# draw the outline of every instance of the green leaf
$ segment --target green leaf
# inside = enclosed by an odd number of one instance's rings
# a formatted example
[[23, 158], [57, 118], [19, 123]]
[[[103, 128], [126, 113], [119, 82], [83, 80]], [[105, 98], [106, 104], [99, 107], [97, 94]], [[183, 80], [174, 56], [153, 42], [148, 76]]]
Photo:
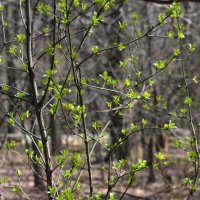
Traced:
[[95, 10], [91, 19], [91, 24], [96, 27], [99, 23], [104, 21], [104, 18], [100, 16], [98, 16], [98, 14]]
[[131, 131], [133, 131], [133, 132], [137, 130], [137, 126], [133, 123], [131, 123]]
[[49, 32], [49, 28], [48, 27], [44, 27], [42, 30], [43, 33], [46, 34]]
[[198, 82], [197, 77], [195, 75], [192, 80], [193, 83], [197, 84]]
[[188, 112], [189, 111], [185, 108], [183, 108], [179, 111], [183, 114], [184, 114]]
[[168, 124], [164, 124], [164, 129], [167, 130], [177, 128], [175, 125], [175, 123], [173, 123], [170, 119]]
[[132, 64], [135, 64], [137, 62], [138, 58], [137, 56], [133, 55], [131, 55], [129, 59]]
[[138, 165], [134, 163], [132, 163], [131, 166], [131, 173], [134, 174], [135, 174], [138, 169]]
[[193, 151], [189, 151], [191, 152], [187, 152], [188, 159], [191, 161], [195, 160], [197, 156], [195, 152]]
[[159, 163], [154, 163], [153, 166], [154, 169], [157, 170], [159, 169]]
[[19, 42], [22, 44], [26, 38], [26, 35], [24, 34], [18, 34], [17, 33], [16, 38], [18, 41]]
[[79, 5], [79, 0], [73, 0], [73, 3], [74, 7], [78, 7]]
[[16, 174], [19, 178], [21, 176], [21, 172], [18, 168], [16, 171]]
[[10, 54], [16, 55], [17, 49], [18, 48], [14, 45], [10, 47], [8, 51]]
[[135, 75], [140, 78], [142, 74], [142, 72], [140, 71], [136, 71]]
[[136, 176], [134, 175], [128, 175], [126, 179], [128, 184], [128, 185], [132, 185], [136, 180]]
[[83, 13], [85, 13], [87, 9], [88, 5], [87, 7], [87, 3], [81, 3], [81, 9]]
[[114, 161], [113, 166], [112, 168], [117, 171], [119, 170], [121, 166], [119, 162], [115, 162]]
[[81, 154], [75, 153], [71, 159], [71, 161], [70, 159], [72, 167], [79, 167], [81, 163], [80, 156], [80, 155]]
[[136, 26], [139, 16], [137, 12], [132, 12], [131, 17], [133, 26]]
[[64, 167], [64, 164], [68, 155], [68, 151], [69, 150], [65, 149], [61, 152], [61, 155], [57, 155], [56, 158], [56, 160], [59, 166], [62, 168]]
[[127, 163], [127, 160], [126, 159], [123, 159], [119, 160], [119, 161], [122, 167], [123, 166]]
[[34, 152], [32, 150], [28, 149], [26, 149], [25, 152], [28, 157], [28, 158], [32, 159], [34, 154]]
[[145, 91], [143, 94], [144, 99], [148, 100], [149, 98], [150, 100], [151, 94], [149, 92]]
[[125, 59], [124, 61], [120, 61], [120, 66], [124, 71], [126, 69], [127, 65], [127, 61]]
[[119, 104], [120, 100], [120, 96], [113, 96], [113, 101], [115, 104]]
[[15, 149], [16, 147], [16, 141], [15, 140], [11, 140], [10, 142], [5, 143], [5, 145], [6, 149], [10, 150], [11, 149]]
[[165, 60], [160, 60], [156, 61], [153, 65], [157, 70], [161, 70], [165, 68], [166, 62]]
[[139, 170], [144, 169], [147, 167], [147, 161], [145, 160], [139, 159], [138, 166], [138, 168]]
[[0, 185], [8, 182], [8, 178], [9, 177], [5, 176], [4, 177], [0, 179]]
[[182, 11], [180, 7], [180, 4], [176, 2], [173, 2], [166, 10], [166, 14], [168, 15], [169, 13], [171, 18], [176, 18], [180, 17], [180, 16], [182, 13]]
[[137, 27], [135, 31], [136, 33], [136, 37], [139, 38], [143, 35], [142, 34], [141, 32]]
[[51, 195], [54, 195], [56, 192], [56, 187], [50, 187], [48, 188]]
[[53, 55], [54, 49], [53, 45], [52, 44], [48, 44], [48, 47], [44, 48], [44, 52], [48, 55]]
[[174, 49], [173, 55], [175, 56], [173, 57], [178, 57], [181, 53], [180, 49], [176, 49], [178, 48]]
[[109, 200], [116, 200], [116, 199], [113, 193], [110, 193], [109, 198]]
[[159, 14], [158, 19], [159, 23], [162, 23], [164, 19], [164, 16], [161, 14]]
[[4, 92], [6, 92], [8, 89], [7, 85], [1, 84], [3, 85], [0, 85], [1, 86], [1, 90]]
[[102, 193], [101, 192], [97, 192], [96, 194], [95, 192], [94, 198], [95, 196], [95, 200], [101, 200], [102, 198], [101, 197]]
[[169, 161], [165, 161], [164, 164], [167, 168], [168, 167], [170, 166], [170, 162]]
[[72, 174], [71, 170], [66, 170], [63, 172], [63, 176], [68, 179], [71, 178]]
[[129, 129], [125, 128], [121, 130], [121, 133], [126, 136], [127, 134], [128, 136], [128, 130]]
[[185, 186], [192, 185], [192, 180], [191, 179], [186, 177], [183, 182], [185, 183], [183, 184], [187, 185]]
[[5, 10], [5, 6], [1, 5], [0, 6], [0, 13], [4, 11]]
[[194, 52], [196, 48], [196, 45], [189, 43], [189, 52], [190, 54]]
[[146, 119], [142, 119], [142, 125], [143, 127], [147, 124], [147, 120]]
[[126, 28], [126, 24], [127, 23], [118, 21], [118, 25], [120, 30], [122, 30]]
[[104, 81], [106, 81], [108, 77], [108, 73], [109, 72], [105, 71], [103, 72], [103, 76], [102, 76]]
[[1, 64], [5, 63], [5, 59], [2, 58], [4, 57], [0, 55], [0, 64]]
[[41, 150], [43, 150], [43, 144], [41, 140], [40, 140], [36, 143], [38, 144], [38, 148]]
[[156, 96], [156, 100], [157, 102], [161, 102], [162, 100], [162, 96]]
[[118, 46], [118, 50], [121, 51], [125, 49], [125, 45], [124, 47], [123, 43], [120, 43]]
[[160, 152], [156, 154], [154, 154], [156, 158], [160, 161], [165, 160], [166, 159], [164, 155]]
[[30, 111], [28, 110], [24, 112], [20, 115], [20, 118], [23, 122], [27, 117], [28, 119], [30, 115]]
[[125, 79], [124, 82], [124, 88], [126, 88], [130, 86], [131, 86], [131, 84], [129, 80], [130, 79]]
[[188, 104], [186, 105], [190, 106], [192, 105], [192, 99], [190, 97], [186, 97], [184, 101], [184, 104]]
[[22, 92], [16, 92], [18, 93], [14, 96], [20, 99], [22, 99], [24, 97], [24, 93]]
[[183, 148], [183, 144], [181, 140], [180, 139], [176, 139], [175, 142], [175, 146], [178, 148]]
[[170, 112], [169, 114], [173, 116], [173, 117], [177, 117], [177, 113], [175, 112]]
[[74, 200], [75, 199], [74, 196], [72, 189], [73, 188], [69, 188], [61, 190], [61, 192], [59, 196], [56, 200]]
[[166, 34], [168, 38], [173, 38], [174, 36], [173, 32], [172, 31], [168, 31]]
[[99, 50], [99, 47], [95, 45], [94, 46], [93, 45], [91, 49], [92, 53], [93, 54], [97, 54]]
[[20, 191], [19, 187], [17, 186], [13, 186], [12, 190], [11, 191], [15, 193], [19, 193]]
[[155, 80], [150, 80], [149, 83], [150, 86], [153, 86], [155, 84]]
[[47, 69], [45, 74], [44, 77], [51, 78], [57, 73], [57, 70], [51, 69]]
[[37, 11], [41, 14], [42, 13], [46, 13], [44, 14], [48, 15], [52, 8], [51, 7], [49, 4], [40, 3], [37, 7]]
[[182, 31], [182, 30], [179, 29], [177, 35], [178, 38], [181, 39], [185, 38], [185, 36]]
[[8, 124], [11, 126], [15, 126], [15, 122], [13, 118], [11, 117], [10, 116], [7, 120]]
[[97, 130], [102, 127], [101, 122], [95, 121], [91, 123], [91, 126], [96, 130]]

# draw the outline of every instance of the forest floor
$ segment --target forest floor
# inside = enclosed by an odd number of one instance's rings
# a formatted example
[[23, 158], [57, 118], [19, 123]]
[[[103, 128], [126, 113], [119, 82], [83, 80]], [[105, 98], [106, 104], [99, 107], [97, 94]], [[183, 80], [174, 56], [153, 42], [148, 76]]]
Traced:
[[[26, 199], [24, 195], [19, 196], [15, 193], [11, 191], [14, 185], [18, 185], [22, 188], [29, 198], [31, 200], [47, 200], [47, 194], [34, 187], [33, 174], [30, 168], [19, 157], [14, 154], [10, 152], [6, 152], [2, 151], [0, 157], [0, 178], [1, 180], [4, 176], [8, 176], [8, 183], [0, 185], [0, 193], [4, 198], [1, 199], [8, 200], [18, 200]], [[148, 177], [148, 170], [144, 170], [138, 174], [136, 182], [128, 189], [127, 194], [122, 198], [125, 200], [169, 200], [174, 199], [172, 193], [170, 193], [169, 188], [164, 182], [161, 175], [158, 173], [155, 174], [156, 178], [155, 182], [151, 183], [147, 183]], [[167, 180], [170, 184], [175, 190], [174, 191], [179, 194], [179, 199], [182, 200], [186, 198], [189, 190], [182, 184], [184, 176], [191, 177], [191, 166], [185, 162], [183, 155], [178, 151], [173, 150], [172, 155], [173, 153], [173, 161], [171, 165], [165, 172], [165, 176]], [[107, 190], [105, 182], [106, 175], [102, 173], [100, 164], [94, 162], [92, 165], [94, 192], [100, 192], [105, 195]], [[86, 196], [89, 192], [89, 188], [87, 180], [87, 172], [85, 169], [80, 180], [81, 184], [81, 189], [78, 195]], [[113, 190], [112, 192], [116, 194], [118, 200], [123, 193], [126, 187], [122, 182], [119, 182]], [[195, 200], [200, 199], [200, 193], [198, 190], [190, 200]], [[18, 168], [22, 174], [19, 180], [16, 174]]]

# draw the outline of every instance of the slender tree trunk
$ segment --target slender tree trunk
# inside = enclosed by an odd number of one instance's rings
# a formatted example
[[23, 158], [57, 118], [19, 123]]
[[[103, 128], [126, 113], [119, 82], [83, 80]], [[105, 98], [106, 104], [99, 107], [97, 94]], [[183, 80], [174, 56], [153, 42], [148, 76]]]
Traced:
[[[148, 182], [154, 182], [155, 180], [155, 176], [153, 167], [154, 157], [154, 133], [156, 132], [152, 131], [151, 132], [148, 147], [148, 157], [149, 171]], [[148, 66], [150, 66], [150, 74], [152, 74], [154, 69], [153, 69], [151, 60], [152, 58], [152, 47], [151, 40], [152, 39], [148, 38]], [[152, 96], [153, 100], [152, 103], [153, 108], [156, 104], [156, 97], [157, 95], [156, 88], [157, 87], [153, 86]], [[156, 118], [153, 118], [153, 124], [155, 124], [157, 123]], [[148, 5], [146, 5], [146, 11], [148, 17], [148, 15]], [[147, 22], [150, 27], [150, 23], [151, 25], [149, 18], [148, 18], [148, 22]]]
[[[45, 190], [45, 186], [43, 181], [40, 177], [40, 176], [43, 177], [43, 169], [42, 171], [41, 167], [37, 166], [39, 165], [34, 162], [33, 163], [33, 167], [36, 173], [34, 173], [34, 183], [35, 187], [39, 188], [42, 192], [43, 191]], [[34, 154], [34, 156], [38, 156], [39, 157], [40, 155], [36, 146], [34, 142], [32, 140], [32, 147]], [[38, 142], [36, 141], [35, 141], [36, 143]]]
[[[34, 107], [37, 120], [39, 131], [41, 138], [43, 146], [43, 150], [45, 163], [45, 168], [47, 184], [47, 190], [49, 190], [49, 188], [53, 186], [52, 181], [52, 171], [50, 161], [50, 154], [47, 137], [48, 137], [45, 129], [43, 115], [41, 110], [41, 106], [39, 102], [38, 90], [37, 88], [34, 71], [33, 70], [33, 63], [32, 58], [33, 60], [32, 53], [32, 27], [31, 29], [32, 23], [31, 3], [31, 0], [27, 0], [26, 3], [27, 24], [27, 35], [26, 33], [27, 39], [27, 56], [28, 70], [30, 82], [31, 90], [32, 90], [33, 100]], [[53, 200], [53, 198], [49, 192], [48, 193], [48, 198], [49, 200]]]

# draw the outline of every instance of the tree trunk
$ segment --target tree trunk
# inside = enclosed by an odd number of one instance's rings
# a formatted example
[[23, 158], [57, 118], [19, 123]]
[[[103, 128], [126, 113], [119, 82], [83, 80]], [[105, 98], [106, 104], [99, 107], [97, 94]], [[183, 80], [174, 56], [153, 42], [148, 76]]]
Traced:
[[[35, 187], [39, 188], [42, 192], [43, 191], [46, 189], [44, 183], [40, 177], [41, 176], [42, 178], [44, 174], [42, 169], [35, 162], [33, 162], [33, 169], [34, 169], [36, 173], [34, 173], [34, 183]], [[34, 156], [40, 157], [40, 155], [36, 146], [32, 140], [32, 147], [34, 154]], [[35, 141], [36, 143], [38, 142], [36, 141]]]

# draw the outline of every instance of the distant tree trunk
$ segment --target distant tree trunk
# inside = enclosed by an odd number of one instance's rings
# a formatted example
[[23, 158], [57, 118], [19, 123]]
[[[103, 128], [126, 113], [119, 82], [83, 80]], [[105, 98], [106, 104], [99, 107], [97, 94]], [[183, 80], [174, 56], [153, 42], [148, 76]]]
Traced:
[[[100, 145], [98, 144], [97, 144], [94, 150], [95, 154], [95, 158], [97, 163], [99, 163], [103, 164], [102, 150]], [[88, 110], [95, 111], [93, 110], [97, 110], [98, 106], [97, 99], [95, 99], [97, 98], [93, 99], [92, 104], [91, 102], [88, 106]], [[92, 116], [94, 119], [98, 121], [101, 120], [99, 114], [96, 112], [94, 112]], [[98, 133], [94, 133], [94, 139], [96, 136], [95, 134], [99, 134]]]
[[[119, 116], [118, 114], [112, 115], [115, 113], [111, 112], [109, 114], [111, 120], [111, 124], [112, 126], [110, 132], [112, 144], [114, 144], [119, 141], [118, 140], [120, 136], [122, 128], [123, 128], [123, 116]], [[117, 72], [115, 66], [118, 65], [120, 60], [123, 60], [123, 54], [117, 50], [113, 50], [111, 54], [109, 54], [109, 64], [108, 62], [109, 69], [107, 69], [109, 75], [110, 75], [114, 78], [123, 78], [121, 77], [120, 77], [120, 73]], [[119, 43], [121, 39], [120, 33], [119, 35], [117, 35], [118, 29], [118, 21], [122, 21], [121, 16], [120, 7], [117, 8], [119, 9], [114, 10], [110, 17], [113, 19], [116, 19], [116, 22], [111, 25], [113, 26], [109, 29], [113, 32], [111, 34], [109, 31], [108, 36], [108, 37], [112, 44], [116, 42]], [[118, 160], [123, 158], [127, 158], [128, 157], [130, 153], [128, 152], [130, 151], [129, 146], [129, 141], [127, 140], [117, 148], [116, 151], [114, 151], [115, 156]]]
[[[162, 147], [163, 149], [165, 146], [165, 140], [162, 134], [163, 133], [159, 133], [156, 131], [152, 131], [149, 141], [148, 148], [148, 155], [149, 173], [148, 182], [154, 182], [155, 180], [155, 176], [153, 167], [154, 157], [154, 151], [160, 151]], [[150, 74], [152, 74], [154, 73], [153, 69], [154, 70], [152, 63], [152, 49], [151, 38], [148, 38], [148, 55], [149, 61], [148, 66], [152, 66], [150, 68]], [[158, 93], [157, 88], [155, 83], [152, 87], [152, 107], [154, 108], [156, 107], [158, 102], [157, 103], [157, 99]], [[156, 116], [156, 110], [153, 111], [154, 116], [152, 120], [152, 124], [155, 126], [156, 126], [158, 122]], [[149, 16], [148, 13], [149, 9], [147, 4], [146, 6], [146, 10], [147, 16]], [[151, 24], [150, 19], [151, 18], [148, 18], [148, 22], [149, 26]]]
[[[116, 116], [111, 116], [112, 123], [111, 136], [112, 143], [113, 145], [118, 142], [119, 136], [121, 134], [121, 130], [123, 126], [123, 117], [118, 115], [114, 115]], [[128, 144], [128, 140], [126, 141], [117, 148], [114, 152], [115, 156], [117, 159], [118, 160], [124, 158], [124, 159], [128, 157], [129, 153], [127, 152], [129, 151]]]
[[[14, 23], [12, 21], [8, 21], [8, 26], [6, 30], [6, 40], [8, 41], [12, 40], [11, 35], [13, 36], [15, 32], [16, 35], [17, 33], [18, 26]], [[17, 12], [15, 6], [11, 4], [6, 4], [7, 14], [7, 18], [10, 19], [16, 19], [17, 22], [19, 18], [19, 17]], [[13, 74], [13, 70], [8, 70], [7, 73], [7, 84], [10, 86], [15, 86], [16, 79], [15, 75], [15, 71]], [[7, 64], [8, 67], [15, 68], [14, 60], [6, 60]], [[14, 126], [10, 126], [8, 123], [7, 129], [7, 133], [14, 133], [15, 129]], [[10, 103], [8, 103], [8, 111], [13, 111], [14, 109], [13, 105]]]
[[150, 183], [155, 181], [155, 176], [154, 172], [153, 165], [152, 165], [154, 160], [153, 158], [154, 150], [153, 152], [154, 142], [154, 136], [152, 133], [151, 135], [148, 146], [148, 157], [149, 171], [148, 182]]
[[141, 138], [142, 148], [143, 154], [143, 158], [144, 160], [148, 160], [148, 154], [147, 156], [148, 148], [148, 142], [146, 140], [145, 134], [143, 129], [141, 132], [142, 133]]
[[[148, 145], [148, 155], [147, 160], [149, 167], [149, 171], [148, 182], [154, 182], [155, 180], [155, 176], [153, 167], [154, 157], [154, 133], [152, 130], [151, 132]], [[148, 38], [148, 66], [150, 66], [150, 74], [152, 74], [154, 69], [153, 70], [152, 64], [152, 60], [151, 62], [152, 56], [152, 47], [151, 40], [152, 39]], [[152, 97], [153, 99], [152, 104], [153, 108], [156, 104], [156, 99], [157, 93], [156, 88], [157, 87], [153, 86]], [[148, 5], [146, 5], [146, 13], [148, 17]], [[153, 124], [156, 124], [156, 118], [153, 118]], [[148, 18], [147, 22], [150, 27], [150, 23], [151, 25], [149, 18]]]
[[[50, 115], [50, 121], [51, 139], [51, 147], [52, 155], [56, 155], [60, 152], [62, 143], [61, 142], [61, 135], [60, 131], [57, 131], [58, 127], [58, 125], [59, 121], [55, 121], [54, 116], [52, 115]], [[54, 26], [52, 26], [53, 30], [52, 43], [55, 50], [56, 34], [56, 16], [56, 0], [54, 0], [53, 3], [54, 17], [51, 24]], [[52, 56], [50, 58], [50, 65], [51, 69], [54, 69], [55, 67], [55, 63], [54, 65], [55, 59], [55, 52], [53, 52]]]
[[[154, 141], [157, 136], [157, 135], [156, 131], [151, 131], [150, 136], [149, 142], [148, 145], [148, 152], [147, 150], [148, 154], [147, 160], [149, 167], [149, 172], [148, 181], [149, 183], [154, 182], [155, 182], [156, 178], [155, 177], [153, 166], [154, 158], [154, 149], [155, 141]], [[153, 107], [155, 106], [157, 101], [156, 100], [156, 96], [157, 92], [156, 91], [156, 87], [153, 87], [152, 97], [153, 99], [152, 105]], [[153, 121], [153, 125], [156, 125], [157, 121], [156, 118], [157, 117], [153, 118], [152, 123]], [[153, 113], [155, 113], [154, 111]], [[154, 116], [156, 116], [155, 114]]]
[[62, 143], [61, 142], [61, 134], [59, 130], [57, 132], [58, 126], [56, 123], [56, 121], [55, 121], [53, 116], [51, 114], [50, 119], [51, 128], [50, 126], [51, 132], [51, 151], [53, 156], [54, 156], [60, 153]]

